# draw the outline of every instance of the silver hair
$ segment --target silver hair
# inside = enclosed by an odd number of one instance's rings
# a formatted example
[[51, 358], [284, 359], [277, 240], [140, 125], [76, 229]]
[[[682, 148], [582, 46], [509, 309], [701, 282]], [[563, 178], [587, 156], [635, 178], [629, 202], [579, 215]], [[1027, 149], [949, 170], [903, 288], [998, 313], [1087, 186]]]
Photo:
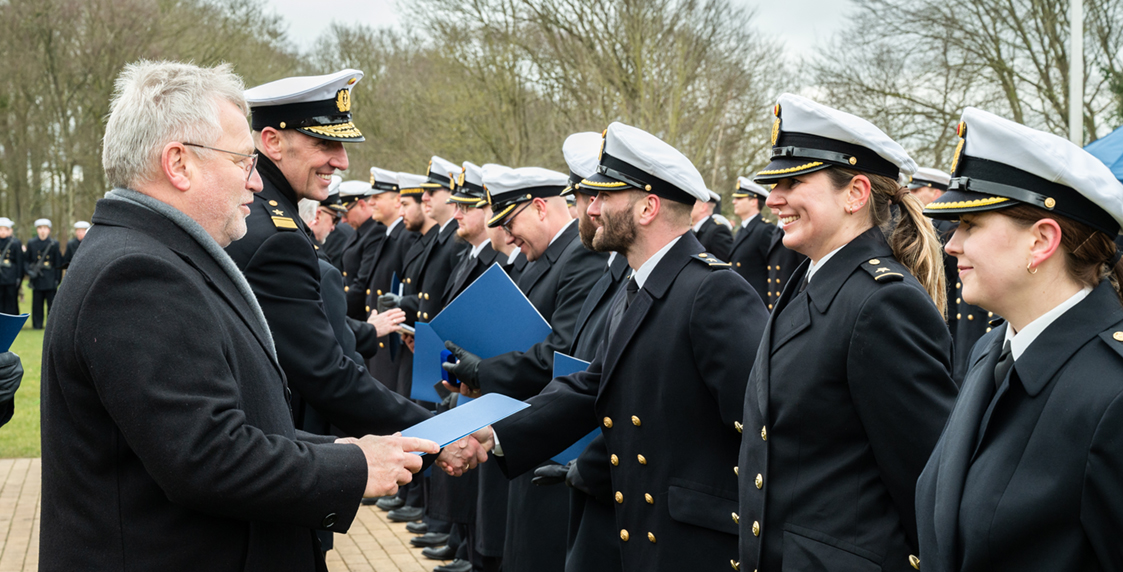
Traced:
[[[248, 106], [244, 98], [244, 83], [228, 63], [209, 68], [179, 62], [142, 60], [126, 66], [116, 80], [103, 143], [103, 166], [109, 184], [114, 187], [137, 188], [140, 184], [153, 181], [160, 170], [159, 161], [165, 145], [174, 141], [211, 145], [222, 136], [219, 114], [221, 102], [231, 102], [244, 114], [248, 113]], [[208, 153], [203, 149], [195, 148], [197, 152]]]
[[317, 215], [319, 204], [317, 201], [306, 199], [301, 199], [298, 203], [298, 209], [300, 218], [307, 224], [311, 224], [315, 219]]

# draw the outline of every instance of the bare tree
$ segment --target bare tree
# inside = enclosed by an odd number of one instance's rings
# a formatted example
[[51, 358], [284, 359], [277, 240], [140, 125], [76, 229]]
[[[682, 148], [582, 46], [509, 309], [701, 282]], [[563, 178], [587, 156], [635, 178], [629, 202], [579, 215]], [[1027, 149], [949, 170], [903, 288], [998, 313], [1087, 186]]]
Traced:
[[[938, 164], [946, 163], [952, 127], [966, 105], [984, 108], [1029, 126], [1063, 135], [1067, 133], [1070, 44], [1067, 0], [855, 0], [859, 10], [851, 17], [854, 25], [877, 20], [881, 36], [867, 45], [850, 45], [842, 35], [816, 62], [816, 83], [825, 89], [824, 98], [883, 121], [890, 134], [908, 143], [925, 160]], [[1123, 4], [1113, 0], [1085, 0], [1085, 89], [1083, 120], [1086, 142], [1107, 134], [1123, 103], [1111, 88], [1123, 71]]]

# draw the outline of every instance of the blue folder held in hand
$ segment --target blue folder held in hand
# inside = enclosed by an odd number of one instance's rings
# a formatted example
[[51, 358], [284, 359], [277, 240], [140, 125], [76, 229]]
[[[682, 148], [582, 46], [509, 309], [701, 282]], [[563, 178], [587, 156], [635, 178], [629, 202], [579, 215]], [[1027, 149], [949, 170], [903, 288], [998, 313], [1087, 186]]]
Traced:
[[0, 347], [0, 351], [9, 351], [11, 346], [30, 314], [11, 315], [5, 314], [0, 314]]
[[415, 329], [413, 363], [413, 382], [410, 395], [411, 399], [437, 403], [442, 401], [432, 385], [442, 380], [441, 353], [446, 350], [441, 339], [433, 330], [430, 324], [422, 322], [415, 322]]
[[423, 438], [436, 442], [439, 446], [444, 447], [487, 426], [497, 422], [529, 406], [528, 404], [500, 394], [489, 394], [462, 404], [456, 407], [402, 431], [403, 436]]
[[431, 326], [441, 339], [451, 341], [484, 359], [512, 351], [525, 351], [535, 344], [544, 340], [551, 332], [552, 328], [497, 262], [471, 284], [431, 321]]
[[[555, 351], [553, 377], [560, 377], [586, 370], [590, 363]], [[550, 459], [563, 465], [580, 455], [594, 438], [602, 432], [597, 428], [560, 453]]]
[[[422, 345], [421, 323], [417, 323], [411, 398], [433, 400], [436, 394], [431, 385], [441, 381], [440, 350], [444, 350], [444, 341], [451, 341], [484, 359], [512, 351], [525, 351], [535, 344], [545, 340], [553, 329], [498, 264], [494, 264], [427, 324], [438, 341], [436, 351], [427, 343]], [[432, 395], [419, 398], [419, 394]]]

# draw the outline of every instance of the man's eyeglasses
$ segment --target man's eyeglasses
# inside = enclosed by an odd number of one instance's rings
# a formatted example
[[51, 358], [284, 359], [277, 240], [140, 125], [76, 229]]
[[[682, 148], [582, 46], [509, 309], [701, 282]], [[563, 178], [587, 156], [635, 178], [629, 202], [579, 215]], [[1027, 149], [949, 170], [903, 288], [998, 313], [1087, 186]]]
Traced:
[[258, 160], [258, 153], [248, 154], [240, 153], [216, 148], [193, 143], [184, 142], [183, 145], [206, 149], [242, 157], [245, 159], [234, 162], [246, 171], [246, 182], [248, 183], [256, 167]]
[[528, 201], [522, 207], [517, 210], [502, 223], [501, 222], [501, 226], [508, 234], [512, 234], [510, 229], [510, 225], [516, 217], [533, 203], [533, 201]]
[[473, 210], [477, 208], [474, 204], [460, 203], [456, 203], [455, 206], [456, 210], [464, 214], [467, 214]]

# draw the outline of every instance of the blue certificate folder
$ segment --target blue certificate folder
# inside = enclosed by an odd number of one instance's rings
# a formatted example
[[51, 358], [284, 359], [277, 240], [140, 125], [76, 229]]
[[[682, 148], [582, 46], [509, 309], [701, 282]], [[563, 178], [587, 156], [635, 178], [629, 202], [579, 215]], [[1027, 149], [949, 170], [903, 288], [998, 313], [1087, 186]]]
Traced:
[[0, 345], [1, 351], [8, 351], [27, 319], [29, 314], [14, 315], [0, 314]]
[[433, 441], [443, 447], [528, 407], [527, 403], [499, 394], [488, 394], [456, 407], [402, 431], [403, 436], [423, 438]]
[[[553, 377], [560, 377], [586, 370], [590, 363], [559, 352], [554, 353], [554, 362]], [[564, 465], [581, 454], [588, 445], [601, 431], [597, 428], [551, 459], [556, 462]]]
[[445, 349], [443, 341], [451, 341], [482, 358], [487, 358], [513, 351], [525, 351], [548, 336], [553, 329], [498, 264], [494, 264], [428, 323], [433, 337], [422, 343], [421, 323], [417, 323], [418, 330], [415, 345], [411, 398], [440, 402], [432, 386], [441, 380], [440, 352]]

